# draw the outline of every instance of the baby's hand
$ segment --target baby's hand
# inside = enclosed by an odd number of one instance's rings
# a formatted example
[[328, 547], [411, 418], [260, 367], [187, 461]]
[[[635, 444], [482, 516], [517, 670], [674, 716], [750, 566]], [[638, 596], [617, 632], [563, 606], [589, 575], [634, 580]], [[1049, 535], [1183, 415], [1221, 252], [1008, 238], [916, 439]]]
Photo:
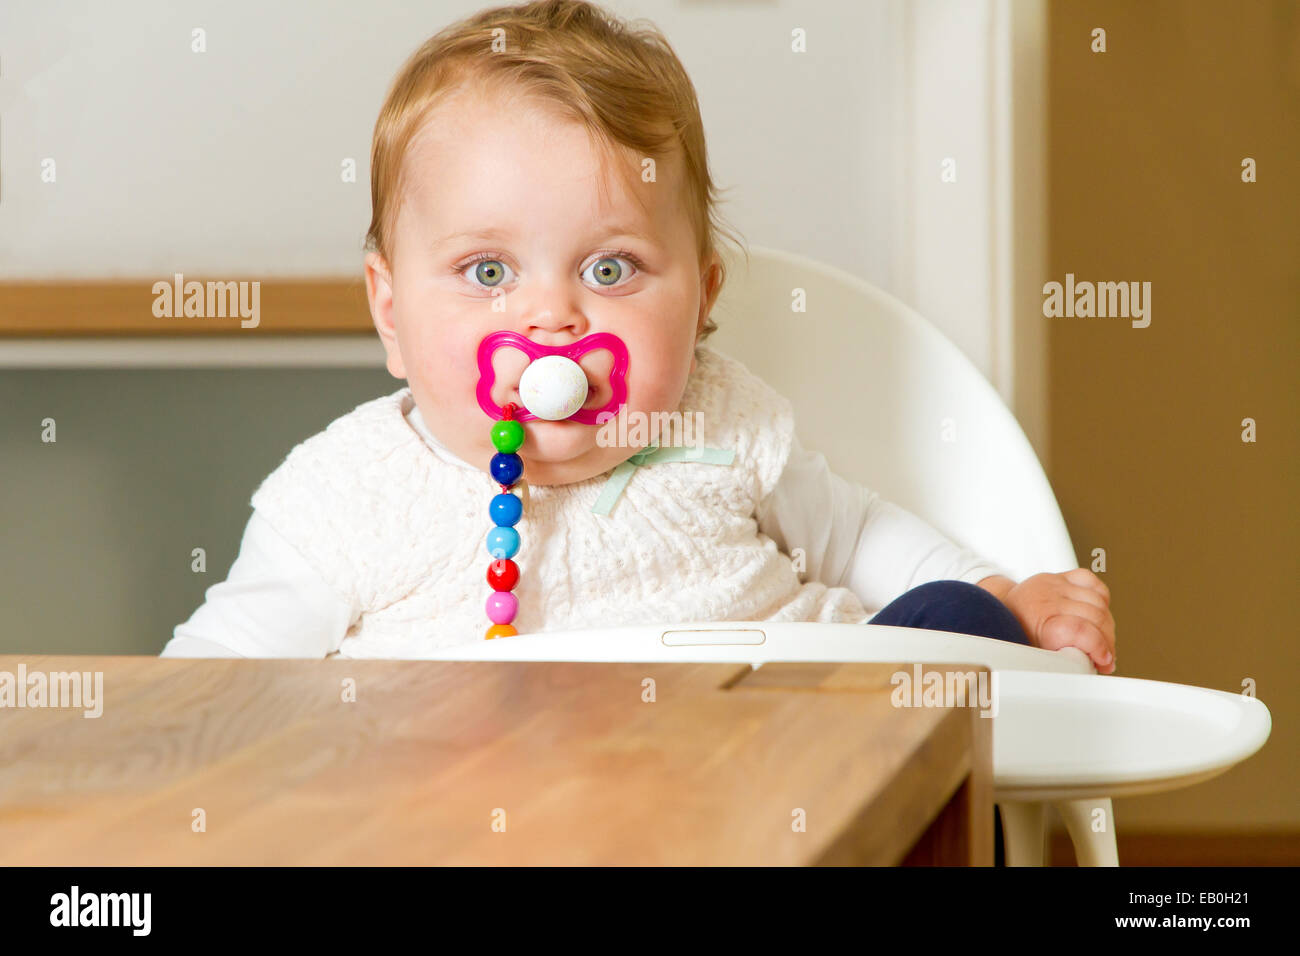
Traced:
[[1115, 671], [1115, 623], [1109, 609], [1109, 589], [1096, 575], [1087, 569], [1077, 568], [1067, 572], [1036, 574], [1015, 585], [1002, 600], [1016, 616], [1035, 646], [1051, 650], [1067, 646], [1077, 647], [1090, 657], [1099, 673], [1108, 674]]

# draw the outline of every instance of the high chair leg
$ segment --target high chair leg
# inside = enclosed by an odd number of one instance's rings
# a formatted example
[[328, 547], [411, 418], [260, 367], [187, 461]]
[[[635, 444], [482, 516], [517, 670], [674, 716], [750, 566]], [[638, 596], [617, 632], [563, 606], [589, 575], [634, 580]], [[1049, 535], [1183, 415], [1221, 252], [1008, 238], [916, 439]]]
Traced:
[[1072, 841], [1078, 866], [1119, 866], [1111, 798], [1056, 801], [1054, 805], [1060, 814]]
[[1003, 833], [1005, 862], [1007, 866], [1042, 866], [1044, 857], [1045, 805], [1039, 802], [1001, 801], [997, 804], [1001, 818]]

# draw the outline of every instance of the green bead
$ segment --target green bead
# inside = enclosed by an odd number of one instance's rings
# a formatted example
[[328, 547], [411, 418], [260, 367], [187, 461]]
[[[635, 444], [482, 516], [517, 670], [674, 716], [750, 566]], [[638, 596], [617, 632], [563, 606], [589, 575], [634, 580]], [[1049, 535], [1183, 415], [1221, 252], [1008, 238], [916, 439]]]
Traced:
[[524, 443], [524, 430], [522, 424], [515, 420], [503, 420], [494, 423], [491, 430], [491, 440], [498, 451], [507, 454], [515, 452]]

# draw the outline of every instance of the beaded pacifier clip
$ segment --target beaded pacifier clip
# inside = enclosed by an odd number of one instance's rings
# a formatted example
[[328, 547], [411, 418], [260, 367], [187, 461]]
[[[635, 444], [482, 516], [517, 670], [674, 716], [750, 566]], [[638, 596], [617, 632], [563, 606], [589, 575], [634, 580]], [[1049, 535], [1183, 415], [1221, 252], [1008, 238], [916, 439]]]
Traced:
[[[524, 469], [518, 451], [525, 442], [524, 422], [537, 419], [551, 421], [570, 420], [585, 424], [602, 424], [617, 413], [626, 400], [627, 347], [613, 333], [595, 333], [565, 347], [542, 346], [515, 332], [503, 330], [488, 335], [480, 343], [477, 356], [480, 375], [476, 395], [480, 406], [494, 421], [489, 435], [496, 452], [489, 463], [489, 471], [502, 490], [491, 499], [488, 512], [493, 524], [485, 540], [491, 559], [486, 578], [492, 589], [486, 603], [487, 616], [492, 622], [485, 634], [486, 639], [517, 635], [514, 623], [520, 606], [513, 591], [519, 581], [519, 568], [512, 559], [518, 552], [521, 540], [515, 526], [522, 517], [523, 500], [511, 490], [520, 480]], [[509, 346], [523, 351], [531, 360], [520, 378], [519, 391], [523, 408], [513, 402], [498, 407], [490, 396], [496, 377], [491, 358], [498, 348]], [[611, 399], [600, 409], [581, 409], [589, 394], [587, 376], [576, 359], [596, 349], [608, 349], [615, 359], [610, 373]]]

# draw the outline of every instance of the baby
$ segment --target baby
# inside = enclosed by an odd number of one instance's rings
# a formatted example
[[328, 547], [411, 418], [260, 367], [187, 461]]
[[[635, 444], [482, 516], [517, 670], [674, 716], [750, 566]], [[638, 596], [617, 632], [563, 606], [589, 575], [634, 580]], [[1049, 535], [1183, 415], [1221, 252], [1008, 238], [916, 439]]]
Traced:
[[[1014, 581], [1003, 569], [954, 544], [920, 519], [830, 472], [823, 457], [798, 446], [789, 402], [735, 360], [707, 346], [711, 310], [724, 281], [715, 195], [695, 91], [669, 44], [652, 28], [634, 30], [585, 2], [549, 0], [484, 11], [433, 36], [402, 67], [377, 118], [372, 151], [372, 216], [365, 267], [369, 305], [392, 374], [407, 387], [361, 405], [294, 449], [252, 496], [253, 511], [231, 572], [165, 646], [166, 656], [415, 658], [435, 648], [484, 640], [490, 624], [484, 599], [510, 591], [512, 624], [494, 633], [713, 620], [866, 622], [974, 633], [1050, 649], [1078, 646], [1103, 674], [1114, 672], [1114, 625], [1106, 586], [1086, 568]], [[607, 407], [625, 381], [619, 425], [676, 412], [703, 425], [705, 443], [721, 452], [640, 463], [650, 439], [634, 427], [614, 430], [564, 417], [526, 419], [521, 482], [490, 473], [496, 409], [527, 410], [518, 386], [529, 357], [514, 347], [494, 350], [486, 377], [477, 365], [480, 342], [503, 330], [553, 350], [608, 332], [627, 348], [626, 378], [619, 376], [611, 348], [572, 353], [588, 382], [582, 412]], [[508, 491], [522, 494], [518, 552], [486, 547], [490, 501]], [[802, 578], [788, 552], [804, 551]]]

